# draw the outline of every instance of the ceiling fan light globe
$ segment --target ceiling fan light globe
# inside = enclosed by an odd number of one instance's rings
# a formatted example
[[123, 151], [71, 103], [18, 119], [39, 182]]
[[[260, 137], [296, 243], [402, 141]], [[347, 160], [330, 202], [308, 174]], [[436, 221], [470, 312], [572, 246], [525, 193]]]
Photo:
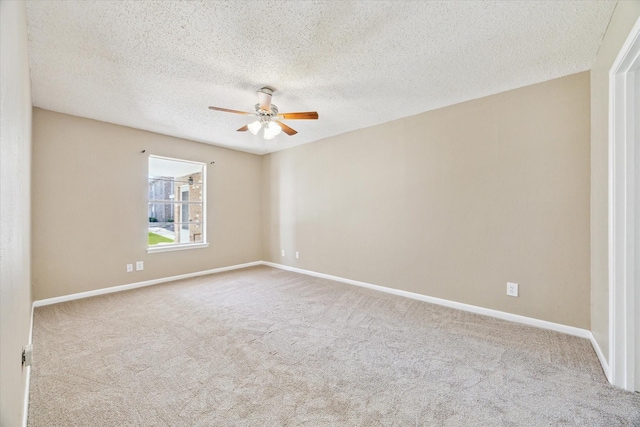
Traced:
[[262, 126], [260, 122], [261, 121], [255, 121], [247, 126], [249, 130], [253, 135], [257, 135], [260, 130]]
[[275, 136], [276, 136], [282, 132], [282, 128], [278, 124], [270, 121], [265, 129], [265, 134], [268, 130], [269, 133], [274, 135]]
[[267, 128], [265, 128], [264, 133], [264, 139], [266, 140], [270, 140], [275, 138], [275, 134], [271, 132], [269, 132]]

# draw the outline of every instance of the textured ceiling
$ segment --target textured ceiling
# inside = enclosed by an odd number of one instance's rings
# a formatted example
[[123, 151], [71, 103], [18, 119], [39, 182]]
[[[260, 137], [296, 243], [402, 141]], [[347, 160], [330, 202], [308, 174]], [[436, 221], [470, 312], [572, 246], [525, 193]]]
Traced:
[[[468, 100], [590, 69], [616, 1], [196, 1], [37, 1], [27, 2], [33, 105], [56, 111], [256, 153], [270, 152]], [[285, 122], [300, 132], [291, 138], [283, 133], [271, 141], [234, 130], [250, 122], [249, 117], [208, 110], [211, 105], [250, 112], [257, 101], [255, 91], [266, 84], [276, 89], [273, 100], [281, 112], [318, 110], [320, 120]]]

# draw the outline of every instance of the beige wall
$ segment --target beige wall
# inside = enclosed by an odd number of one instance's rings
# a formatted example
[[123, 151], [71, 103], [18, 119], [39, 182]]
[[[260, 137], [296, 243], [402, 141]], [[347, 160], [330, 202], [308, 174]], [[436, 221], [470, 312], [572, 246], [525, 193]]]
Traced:
[[609, 329], [608, 256], [608, 99], [609, 71], [619, 51], [640, 14], [640, 1], [619, 1], [608, 27], [591, 72], [591, 322], [593, 335], [608, 361]]
[[22, 347], [28, 344], [29, 338], [31, 303], [30, 274], [30, 188], [31, 153], [31, 129], [32, 113], [25, 2], [0, 1], [0, 225], [0, 425], [10, 427], [22, 425], [27, 369], [22, 367], [21, 360]]
[[[589, 138], [589, 72], [585, 72], [402, 119], [264, 156], [263, 161], [263, 253], [265, 260], [352, 279], [588, 329], [590, 325], [589, 254]], [[520, 283], [520, 298], [506, 297], [506, 281]], [[295, 260], [295, 251], [300, 251], [300, 259]]]
[[[261, 160], [259, 156], [35, 108], [33, 115], [33, 290], [35, 300], [261, 260]], [[210, 248], [147, 254], [147, 180], [148, 158], [149, 154], [209, 163], [207, 171], [207, 238]], [[126, 264], [144, 260], [145, 271], [126, 273]]]

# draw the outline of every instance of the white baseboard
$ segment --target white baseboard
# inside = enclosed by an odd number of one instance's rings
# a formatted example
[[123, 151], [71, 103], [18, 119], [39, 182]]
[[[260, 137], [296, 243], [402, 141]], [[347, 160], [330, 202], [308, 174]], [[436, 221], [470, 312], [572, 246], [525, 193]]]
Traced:
[[316, 272], [266, 261], [262, 264], [280, 269], [327, 279], [389, 293], [452, 308], [523, 324], [536, 327], [563, 333], [583, 338], [589, 339], [601, 365], [607, 380], [612, 383], [611, 370], [603, 353], [592, 332], [588, 330], [542, 320], [514, 314], [443, 299], [381, 286]]
[[129, 284], [116, 286], [78, 293], [57, 297], [39, 300], [33, 302], [34, 307], [38, 307], [43, 306], [79, 299], [111, 293], [134, 289], [153, 285], [178, 280], [200, 276], [249, 267], [258, 265], [262, 265], [262, 260], [253, 262], [218, 268], [214, 269], [179, 275]]
[[367, 288], [388, 293], [431, 303], [473, 313], [492, 317], [536, 327], [563, 333], [584, 338], [591, 339], [592, 336], [591, 331], [579, 328], [551, 322], [528, 317], [482, 307], [462, 303], [415, 293], [358, 281], [288, 266], [270, 262], [263, 262], [263, 264], [269, 266], [280, 269], [322, 278]]
[[612, 383], [611, 369], [610, 368], [607, 361], [604, 356], [600, 347], [592, 333], [590, 332], [589, 338], [599, 360], [605, 375], [608, 381]]
[[[163, 278], [100, 289], [41, 300], [34, 301], [32, 306], [37, 307], [68, 301], [132, 289], [199, 276], [260, 265], [265, 265], [280, 269], [363, 287], [448, 307], [541, 328], [589, 339], [596, 343], [590, 331], [583, 329], [523, 316], [505, 312], [415, 293], [344, 278], [266, 261], [256, 261], [248, 263]], [[602, 354], [598, 347], [599, 357]]]
[[[33, 308], [68, 301], [132, 289], [199, 276], [260, 265], [264, 265], [276, 268], [362, 287], [443, 306], [473, 313], [492, 317], [588, 339], [590, 340], [609, 382], [612, 375], [607, 362], [591, 331], [584, 329], [500, 311], [458, 302], [424, 295], [340, 277], [284, 265], [266, 261], [256, 261], [247, 263], [197, 272], [157, 279], [84, 292], [52, 298], [34, 301], [31, 316], [31, 327], [29, 339], [30, 344], [33, 325]], [[27, 385], [25, 393], [25, 411], [24, 422], [26, 427], [27, 418], [30, 371], [30, 366], [27, 372]]]

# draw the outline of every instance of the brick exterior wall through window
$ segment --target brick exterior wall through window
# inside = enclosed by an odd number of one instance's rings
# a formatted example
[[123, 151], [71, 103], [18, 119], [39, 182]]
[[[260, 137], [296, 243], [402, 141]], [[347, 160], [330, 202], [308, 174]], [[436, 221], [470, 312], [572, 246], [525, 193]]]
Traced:
[[[174, 226], [176, 236], [180, 236], [182, 231], [188, 230], [188, 242], [193, 243], [202, 242], [202, 204], [189, 204], [187, 209], [183, 208], [183, 204], [175, 204], [174, 218], [176, 222]], [[196, 173], [176, 178], [174, 195], [176, 195], [176, 200], [182, 201], [186, 191], [189, 202], [202, 202], [202, 173]], [[187, 184], [189, 178], [193, 178], [193, 184]], [[185, 225], [177, 222], [190, 222], [184, 229]], [[187, 217], [183, 219], [183, 213], [188, 213]], [[181, 241], [181, 243], [187, 243], [187, 241]]]

